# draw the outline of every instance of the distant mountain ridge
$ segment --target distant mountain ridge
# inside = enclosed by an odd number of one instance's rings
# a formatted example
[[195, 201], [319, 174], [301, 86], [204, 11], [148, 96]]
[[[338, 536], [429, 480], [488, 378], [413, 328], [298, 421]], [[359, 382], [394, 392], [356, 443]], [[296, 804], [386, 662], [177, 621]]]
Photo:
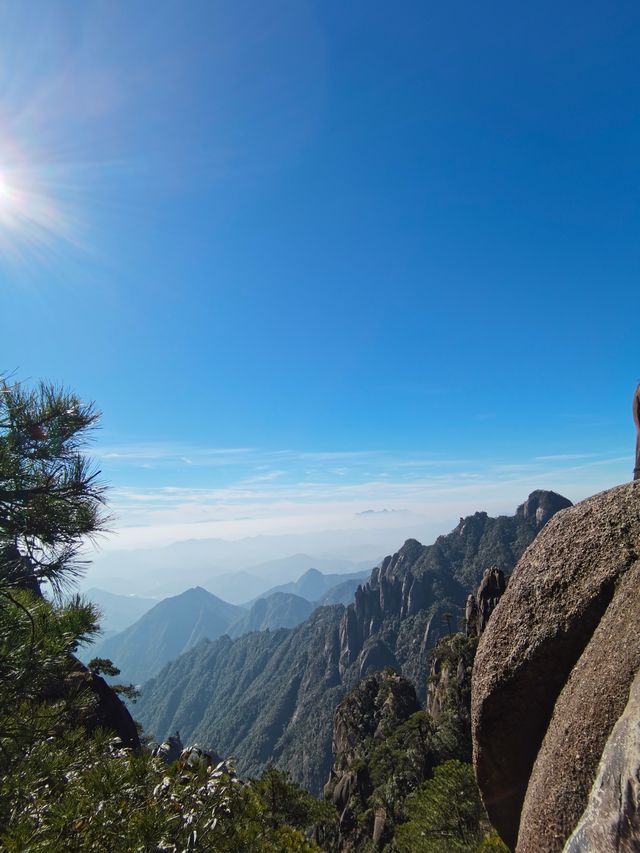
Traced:
[[[160, 668], [205, 638], [213, 640], [225, 633], [234, 638], [248, 632], [282, 628], [293, 628], [309, 617], [317, 605], [315, 600], [320, 594], [331, 595], [335, 586], [341, 587], [341, 592], [334, 593], [338, 602], [343, 596], [351, 601], [353, 589], [343, 589], [343, 579], [347, 578], [357, 585], [356, 579], [368, 576], [369, 572], [324, 575], [316, 569], [310, 569], [295, 582], [269, 590], [248, 606], [239, 606], [228, 603], [199, 586], [158, 602], [150, 601], [141, 611], [148, 610], [142, 618], [118, 634], [109, 636], [89, 649], [85, 657], [100, 656], [110, 658], [121, 669], [121, 679], [139, 683], [153, 677]], [[103, 593], [103, 600], [110, 600], [114, 608], [121, 603], [127, 613], [131, 610], [131, 601], [147, 602], [149, 600]], [[300, 595], [285, 591], [291, 588], [302, 591]]]
[[491, 518], [483, 511], [461, 520], [454, 530], [427, 547], [411, 539], [373, 571], [369, 580], [357, 588], [354, 601], [346, 607], [339, 605], [320, 607], [295, 629], [246, 634], [233, 641], [226, 636], [214, 642], [203, 642], [163, 670], [144, 687], [136, 712], [146, 730], [159, 738], [177, 728], [190, 739], [237, 758], [240, 772], [255, 776], [270, 762], [290, 771], [294, 778], [318, 794], [331, 767], [331, 737], [333, 713], [342, 696], [366, 674], [392, 666], [413, 680], [423, 697], [426, 691], [430, 648], [464, 613], [467, 596], [474, 592], [486, 568], [496, 566], [508, 573], [549, 517], [571, 503], [553, 492], [533, 492], [512, 517]]
[[204, 638], [213, 640], [222, 635], [247, 612], [242, 608], [221, 600], [201, 587], [194, 587], [177, 596], [164, 599], [147, 612], [134, 624], [114, 637], [108, 638], [96, 646], [94, 653], [112, 660], [121, 669], [121, 679], [139, 683], [151, 677], [170, 661], [187, 651]]
[[158, 599], [120, 595], [97, 588], [91, 588], [84, 593], [85, 597], [98, 606], [101, 612], [100, 625], [104, 636], [111, 636], [124, 630], [135, 622], [146, 612], [158, 603]]
[[[293, 581], [312, 566], [326, 573], [362, 571], [376, 564], [394, 542], [407, 532], [403, 529], [393, 533], [385, 529], [366, 528], [304, 534], [262, 535], [236, 540], [210, 539], [185, 540], [165, 546], [132, 550], [122, 550], [97, 554], [83, 579], [83, 588], [97, 587], [119, 594], [132, 594], [148, 596], [165, 596], [178, 594], [188, 586], [202, 586], [217, 595], [238, 603], [255, 597], [275, 585]], [[241, 571], [250, 576], [253, 588], [243, 584], [233, 589], [233, 578]]]
[[275, 592], [267, 596], [259, 598], [247, 613], [231, 626], [227, 633], [230, 637], [235, 638], [252, 631], [260, 631], [278, 628], [293, 628], [305, 620], [315, 608], [314, 604], [299, 596], [284, 592]]
[[[270, 588], [258, 598], [265, 598], [276, 593], [289, 593], [305, 599], [310, 602], [318, 602], [333, 588], [348, 581], [361, 581], [369, 577], [372, 568], [350, 573], [332, 573], [326, 574], [315, 568], [310, 568], [296, 580]], [[254, 604], [255, 598], [248, 604]]]

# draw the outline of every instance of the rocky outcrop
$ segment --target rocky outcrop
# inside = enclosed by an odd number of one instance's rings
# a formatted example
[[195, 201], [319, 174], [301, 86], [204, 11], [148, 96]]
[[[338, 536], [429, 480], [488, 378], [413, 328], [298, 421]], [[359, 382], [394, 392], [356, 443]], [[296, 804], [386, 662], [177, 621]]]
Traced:
[[415, 614], [429, 605], [434, 600], [427, 585], [412, 573], [411, 567], [426, 549], [417, 540], [407, 540], [400, 550], [392, 556], [387, 556], [379, 567], [374, 568], [369, 581], [356, 589], [353, 603], [346, 608], [340, 628], [340, 669], [342, 673], [358, 658], [367, 640], [380, 630], [383, 620], [396, 617], [402, 619]]
[[504, 592], [506, 588], [507, 581], [503, 572], [495, 566], [485, 571], [475, 596], [469, 595], [467, 602], [465, 613], [466, 631], [468, 636], [480, 636], [486, 628], [490, 616]]
[[168, 736], [166, 740], [159, 744], [154, 745], [151, 750], [152, 756], [159, 758], [167, 764], [171, 764], [179, 758], [184, 748], [179, 732], [180, 731], [176, 731], [175, 735]]
[[89, 669], [76, 658], [72, 656], [72, 670], [64, 680], [51, 683], [45, 698], [50, 701], [78, 695], [81, 699], [77, 722], [90, 733], [99, 728], [113, 732], [120, 740], [123, 746], [132, 749], [140, 749], [140, 743], [136, 725], [127, 708], [114, 691], [101, 676]]
[[536, 490], [532, 492], [524, 503], [518, 507], [516, 514], [533, 523], [540, 530], [551, 518], [551, 517], [561, 510], [571, 507], [572, 503], [566, 498], [552, 491], [540, 490]]
[[[551, 491], [533, 491], [512, 517], [490, 518], [485, 511], [463, 518], [452, 533], [438, 538], [433, 545], [425, 547], [414, 539], [408, 539], [396, 554], [387, 557], [372, 573], [369, 581], [358, 587], [352, 604], [347, 607], [340, 628], [340, 669], [341, 675], [358, 658], [366, 641], [379, 632], [383, 623], [393, 619], [406, 620], [440, 602], [449, 602], [456, 616], [461, 615], [467, 589], [475, 588], [484, 572], [482, 583], [475, 603], [478, 609], [477, 634], [482, 631], [494, 606], [505, 588], [505, 573], [510, 571], [528, 544], [555, 513], [572, 505], [568, 499]], [[441, 634], [431, 627], [430, 646]]]
[[367, 677], [341, 702], [335, 712], [333, 731], [333, 747], [335, 761], [325, 788], [325, 796], [333, 801], [340, 815], [340, 835], [339, 850], [358, 850], [369, 839], [378, 848], [385, 838], [386, 812], [379, 808], [365, 824], [356, 817], [369, 809], [367, 801], [373, 790], [372, 784], [366, 760], [373, 745], [382, 742], [402, 723], [419, 710], [414, 687], [407, 679], [388, 671]]
[[[489, 817], [507, 844], [521, 853], [554, 853], [561, 850], [584, 811], [607, 739], [628, 701], [630, 686], [640, 666], [640, 484], [629, 484], [602, 493], [551, 518], [519, 562], [479, 644], [474, 667], [472, 713], [475, 769]], [[534, 516], [544, 518], [546, 504], [539, 502]], [[535, 512], [524, 504], [522, 514]]]
[[366, 642], [359, 656], [359, 675], [361, 678], [372, 672], [379, 672], [388, 667], [398, 672], [400, 667], [392, 651], [384, 641], [379, 639], [371, 639]]
[[440, 641], [432, 652], [431, 667], [428, 681], [426, 709], [436, 724], [449, 711], [469, 722], [470, 714], [471, 675], [477, 639], [458, 633]]
[[632, 685], [628, 702], [624, 712], [616, 724], [606, 744], [587, 807], [579, 823], [564, 849], [564, 853], [589, 853], [594, 850], [600, 853], [636, 853], [640, 848], [640, 674], [637, 674]]
[[332, 777], [354, 764], [367, 738], [383, 739], [398, 723], [405, 720], [419, 709], [414, 687], [408, 680], [397, 674], [386, 672], [369, 676], [360, 682], [356, 688], [347, 695], [337, 708], [334, 716], [332, 744], [335, 760]]

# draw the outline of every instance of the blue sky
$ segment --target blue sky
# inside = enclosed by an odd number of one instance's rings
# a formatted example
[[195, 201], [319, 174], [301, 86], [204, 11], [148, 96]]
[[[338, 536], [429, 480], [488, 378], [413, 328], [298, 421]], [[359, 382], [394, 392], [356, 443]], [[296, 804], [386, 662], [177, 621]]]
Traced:
[[66, 2], [0, 2], [0, 307], [3, 369], [20, 378], [60, 380], [99, 405], [105, 416], [95, 447], [127, 545], [186, 535], [239, 535], [317, 525], [349, 527], [367, 509], [393, 509], [442, 522], [478, 508], [509, 512], [533, 487], [552, 487], [574, 499], [631, 477], [633, 438], [629, 401], [640, 374], [638, 333], [640, 80], [640, 10], [635, 2], [508, 3], [352, 2]]

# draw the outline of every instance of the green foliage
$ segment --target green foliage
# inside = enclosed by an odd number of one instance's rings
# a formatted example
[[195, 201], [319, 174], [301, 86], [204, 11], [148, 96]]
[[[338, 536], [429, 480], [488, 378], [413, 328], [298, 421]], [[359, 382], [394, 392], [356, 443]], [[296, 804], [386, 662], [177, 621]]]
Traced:
[[15, 584], [32, 587], [47, 580], [58, 593], [80, 571], [79, 550], [84, 539], [93, 536], [104, 527], [104, 487], [97, 482], [97, 473], [80, 451], [87, 439], [87, 433], [97, 422], [99, 415], [92, 404], [85, 405], [74, 395], [62, 389], [43, 383], [33, 390], [1, 380], [0, 385], [0, 562], [3, 576]]
[[0, 577], [0, 772], [10, 773], [22, 754], [33, 742], [52, 735], [62, 726], [69, 725], [86, 704], [87, 698], [76, 690], [59, 690], [72, 669], [70, 652], [97, 630], [95, 609], [75, 598], [65, 605], [56, 606], [27, 590], [15, 589]]
[[463, 762], [470, 762], [472, 753], [470, 712], [471, 704], [471, 676], [477, 644], [477, 637], [468, 637], [463, 633], [456, 633], [442, 639], [433, 650], [431, 658], [436, 670], [435, 678], [430, 676], [431, 686], [436, 688], [443, 672], [448, 672], [448, 688], [440, 690], [441, 711], [438, 718], [434, 740], [434, 748], [437, 753], [439, 763], [449, 759], [457, 759]]
[[142, 850], [261, 851], [310, 853], [318, 848], [300, 831], [318, 819], [327, 819], [326, 808], [290, 782], [287, 777], [272, 770], [259, 782], [243, 786], [228, 765], [167, 767], [141, 750], [138, 754], [122, 749], [109, 733], [98, 732], [91, 738], [75, 724], [87, 701], [81, 694], [63, 691], [55, 702], [46, 698], [69, 673], [71, 661], [69, 651], [93, 625], [91, 608], [86, 611], [87, 622], [80, 622], [78, 607], [57, 607], [28, 591], [7, 591], [0, 585], [0, 713], [0, 849], [11, 851], [67, 851]]
[[[300, 829], [322, 814], [322, 807], [273, 770], [268, 779], [244, 786], [228, 764], [208, 768], [205, 762], [167, 767], [144, 751], [127, 751], [113, 734], [98, 730], [90, 736], [82, 723], [96, 698], [72, 654], [98, 631], [96, 609], [77, 596], [63, 602], [61, 593], [81, 569], [77, 557], [84, 538], [98, 532], [105, 520], [102, 512], [103, 490], [80, 451], [87, 430], [98, 418], [92, 406], [83, 406], [73, 395], [43, 384], [32, 392], [0, 384], [0, 849], [11, 852], [58, 853], [93, 851], [196, 851], [276, 853], [312, 853], [319, 849]], [[92, 660], [94, 670], [117, 676], [118, 668], [105, 658]], [[56, 594], [54, 603], [43, 597], [41, 584], [48, 581]]]
[[114, 677], [120, 674], [120, 670], [109, 658], [93, 657], [88, 664], [88, 668], [99, 674]]
[[178, 765], [168, 768], [145, 753], [136, 755], [115, 745], [103, 733], [89, 739], [81, 731], [70, 731], [54, 742], [41, 742], [32, 746], [15, 777], [0, 779], [0, 799], [10, 804], [8, 818], [0, 832], [0, 846], [11, 853], [26, 850], [45, 853], [116, 850], [129, 851], [215, 851], [219, 853], [234, 853], [238, 851], [310, 853], [319, 849], [298, 830], [283, 822], [273, 823], [271, 813], [253, 786], [242, 785], [230, 766], [186, 768]]
[[486, 833], [486, 820], [472, 769], [469, 765], [452, 760], [436, 767], [433, 778], [424, 783], [419, 790], [408, 798], [406, 805], [409, 821], [397, 828], [395, 842], [398, 853], [477, 853]]
[[[109, 677], [117, 677], [120, 673], [120, 669], [114, 665], [110, 658], [95, 657], [89, 661], [88, 668], [98, 674], [105, 675]], [[120, 696], [126, 697], [130, 702], [135, 703], [140, 695], [140, 691], [132, 684], [125, 685], [119, 683], [117, 684], [111, 684], [111, 689]]]
[[495, 830], [492, 830], [483, 840], [479, 848], [478, 853], [510, 853], [509, 849], [499, 836]]
[[258, 780], [252, 781], [251, 786], [263, 803], [269, 821], [274, 829], [287, 824], [302, 830], [310, 827], [319, 820], [326, 818], [327, 814], [324, 804], [319, 802], [297, 784], [292, 781], [288, 773], [269, 766]]
[[371, 799], [372, 804], [384, 806], [389, 817], [394, 818], [407, 795], [429, 776], [435, 763], [434, 744], [435, 727], [430, 716], [422, 710], [414, 714], [405, 722], [399, 725], [392, 734], [381, 742], [373, 744], [367, 763], [371, 781], [374, 790]]

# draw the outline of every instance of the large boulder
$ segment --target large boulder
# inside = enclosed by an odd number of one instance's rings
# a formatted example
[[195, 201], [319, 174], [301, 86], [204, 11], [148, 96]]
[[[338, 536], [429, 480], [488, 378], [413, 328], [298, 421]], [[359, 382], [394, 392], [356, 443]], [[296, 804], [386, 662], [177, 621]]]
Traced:
[[607, 742], [587, 807], [577, 827], [564, 849], [564, 853], [589, 853], [594, 850], [600, 853], [631, 853], [640, 849], [640, 673], [634, 679], [625, 711], [616, 724]]
[[630, 686], [640, 666], [640, 483], [631, 483], [603, 493], [554, 515], [519, 561], [480, 641], [473, 671], [472, 718], [476, 775], [490, 819], [508, 845], [521, 853], [561, 851], [584, 811], [608, 737], [627, 704]]

